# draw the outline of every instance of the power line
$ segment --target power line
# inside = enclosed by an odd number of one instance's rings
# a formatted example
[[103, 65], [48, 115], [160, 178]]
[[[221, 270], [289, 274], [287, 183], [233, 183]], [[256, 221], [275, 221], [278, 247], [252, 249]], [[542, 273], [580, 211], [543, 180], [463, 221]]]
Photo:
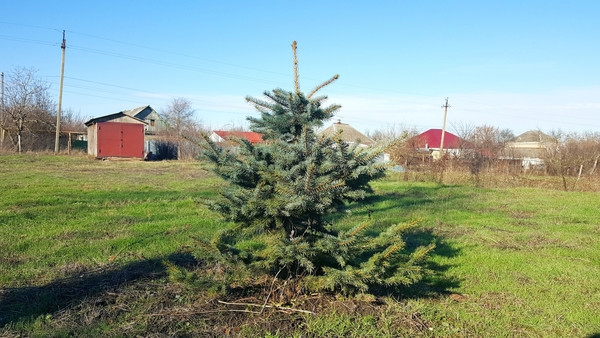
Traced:
[[289, 75], [273, 71], [261, 69], [224, 62], [205, 58], [200, 57], [183, 53], [175, 52], [171, 50], [167, 50], [141, 45], [136, 43], [126, 42], [109, 38], [106, 38], [94, 35], [83, 33], [73, 31], [73, 33], [81, 35], [95, 38], [101, 40], [113, 42], [121, 44], [149, 50], [156, 51], [172, 55], [180, 56], [218, 64], [235, 67], [243, 69], [278, 75], [283, 76], [287, 76]]
[[45, 45], [50, 46], [58, 46], [58, 44], [53, 42], [49, 42], [41, 40], [32, 39], [17, 37], [13, 37], [4, 35], [0, 35], [0, 39], [4, 40], [20, 42], [24, 42], [28, 43]]
[[0, 21], [0, 24], [3, 24], [17, 26], [32, 28], [47, 30], [55, 31], [60, 32], [63, 30], [61, 29], [53, 28], [36, 25], [20, 23], [10, 22], [4, 21]]
[[[238, 72], [229, 72], [195, 66], [187, 64], [167, 61], [163, 59], [151, 58], [95, 48], [91, 48], [84, 46], [75, 45], [70, 45], [70, 50], [124, 59], [178, 69], [203, 73], [223, 77], [264, 83], [279, 84], [276, 80], [262, 77], [245, 75]], [[122, 41], [74, 31], [66, 30], [76, 35], [97, 39], [148, 50], [222, 65], [279, 76], [289, 76], [287, 74], [214, 60], [193, 55], [147, 46], [141, 44]], [[530, 110], [506, 107], [485, 103], [478, 103], [467, 99], [466, 101], [505, 111], [491, 112], [484, 109], [462, 109], [462, 111], [489, 114], [495, 117], [504, 116], [522, 119], [527, 119], [527, 113], [535, 113]], [[427, 95], [416, 93], [399, 92], [388, 88], [378, 88], [348, 83], [343, 80], [338, 82], [337, 86], [354, 88], [375, 91], [379, 93], [392, 93], [396, 95], [419, 95], [425, 97], [430, 97]], [[57, 43], [37, 39], [0, 35], [0, 39], [24, 43], [29, 43], [56, 47]], [[92, 84], [135, 91], [139, 91], [159, 94], [156, 92], [91, 80], [65, 76], [65, 79], [75, 80]], [[537, 118], [530, 118], [530, 120], [540, 122], [550, 122], [576, 126], [586, 126], [590, 127], [590, 123], [575, 123], [571, 117], [566, 121], [546, 118], [541, 119]], [[115, 91], [109, 91], [105, 89], [90, 87], [78, 86], [71, 84], [64, 84], [69, 88], [76, 88], [98, 92], [113, 93], [117, 95], [128, 95]], [[5, 24], [54, 31], [62, 31], [58, 29], [27, 24], [19, 24], [1, 21], [0, 24]], [[106, 97], [93, 94], [86, 94], [68, 90], [67, 93], [110, 99], [116, 99], [113, 97]], [[454, 105], [458, 104], [455, 96]], [[506, 111], [516, 112], [511, 115]]]

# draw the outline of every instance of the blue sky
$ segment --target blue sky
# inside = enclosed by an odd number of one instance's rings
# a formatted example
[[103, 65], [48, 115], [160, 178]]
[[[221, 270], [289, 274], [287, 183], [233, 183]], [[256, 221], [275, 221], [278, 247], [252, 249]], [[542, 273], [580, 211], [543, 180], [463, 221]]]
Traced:
[[248, 95], [257, 97], [274, 88], [293, 90], [292, 41], [297, 39], [301, 90], [308, 91], [337, 73], [341, 78], [321, 92], [329, 97], [329, 102], [343, 105], [336, 118], [363, 131], [372, 131], [392, 126], [416, 128], [421, 131], [442, 127], [444, 98], [449, 97], [448, 130], [460, 125], [487, 125], [510, 129], [517, 135], [528, 130], [600, 131], [600, 1], [259, 1], [36, 1], [22, 0], [3, 3], [0, 13], [0, 70], [6, 73], [17, 67], [36, 68], [39, 75], [51, 85], [51, 93], [58, 99], [62, 30], [66, 31], [67, 41], [63, 106], [87, 118], [96, 117], [149, 104], [160, 113], [174, 97], [185, 97], [192, 102], [197, 118], [213, 130], [246, 125], [245, 116], [258, 115], [244, 99]]

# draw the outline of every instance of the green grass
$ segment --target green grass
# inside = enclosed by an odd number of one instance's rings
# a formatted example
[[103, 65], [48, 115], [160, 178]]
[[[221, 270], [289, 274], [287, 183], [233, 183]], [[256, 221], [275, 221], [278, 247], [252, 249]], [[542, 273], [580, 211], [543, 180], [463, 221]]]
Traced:
[[402, 219], [423, 218], [422, 224], [453, 250], [451, 255], [433, 255], [433, 262], [449, 268], [443, 272], [443, 278], [459, 281], [457, 285], [445, 291], [456, 293], [453, 297], [427, 302], [415, 300], [419, 304], [433, 310], [443, 325], [434, 327], [434, 331], [441, 335], [456, 333], [487, 336], [494, 332], [493, 336], [580, 336], [600, 332], [600, 238], [600, 198], [596, 192], [575, 192], [552, 191], [531, 188], [495, 189], [478, 189], [462, 186], [440, 186], [424, 183], [402, 187], [399, 195], [387, 181], [376, 184], [380, 190], [389, 196], [388, 204], [395, 195], [404, 201], [402, 207], [390, 208], [401, 212], [386, 212], [385, 218], [397, 217]]
[[362, 202], [349, 205], [347, 211], [330, 217], [336, 226], [350, 228], [368, 219], [373, 223], [370, 232], [390, 224], [420, 220], [405, 237], [409, 248], [434, 241], [438, 245], [429, 262], [433, 275], [414, 286], [376, 294], [377, 300], [332, 299], [326, 304], [314, 304], [315, 314], [247, 314], [216, 306], [214, 295], [169, 280], [165, 260], [192, 269], [196, 260], [185, 253], [194, 236], [208, 238], [219, 228], [228, 226], [202, 204], [215, 196], [220, 182], [199, 163], [99, 161], [84, 157], [13, 155], [0, 157], [0, 336], [143, 336], [158, 333], [168, 335], [231, 336], [395, 337], [399, 336], [582, 337], [600, 333], [600, 197], [597, 192], [578, 192], [528, 187], [475, 188], [467, 184], [446, 185], [424, 182], [405, 182], [392, 177], [373, 183], [376, 193]]
[[0, 246], [4, 249], [0, 255], [0, 262], [3, 272], [0, 277], [0, 286], [39, 285], [67, 275], [74, 269], [83, 271], [96, 268], [107, 263], [124, 264], [141, 257], [152, 258], [176, 251], [178, 247], [189, 242], [189, 234], [213, 233], [219, 225], [215, 217], [198, 203], [215, 195], [214, 187], [219, 181], [207, 176], [206, 171], [199, 166], [183, 165], [176, 162], [103, 162], [80, 157], [1, 156], [0, 161], [0, 191], [3, 197], [0, 201]]

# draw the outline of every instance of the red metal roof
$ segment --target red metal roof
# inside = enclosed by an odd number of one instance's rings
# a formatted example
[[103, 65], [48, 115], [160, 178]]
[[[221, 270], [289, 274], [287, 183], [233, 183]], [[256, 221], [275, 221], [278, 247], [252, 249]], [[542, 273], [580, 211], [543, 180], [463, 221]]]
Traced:
[[253, 144], [259, 143], [263, 142], [263, 137], [262, 139], [263, 134], [254, 132], [231, 131], [229, 131], [215, 130], [214, 133], [215, 133], [222, 138], [226, 140], [227, 139], [231, 137], [235, 137], [244, 138], [251, 142]]
[[[414, 142], [414, 146], [418, 148], [431, 148], [438, 149], [440, 148], [441, 140], [442, 129], [430, 129], [413, 138], [411, 141]], [[455, 149], [468, 147], [468, 142], [453, 134], [445, 130], [444, 141], [444, 149]]]

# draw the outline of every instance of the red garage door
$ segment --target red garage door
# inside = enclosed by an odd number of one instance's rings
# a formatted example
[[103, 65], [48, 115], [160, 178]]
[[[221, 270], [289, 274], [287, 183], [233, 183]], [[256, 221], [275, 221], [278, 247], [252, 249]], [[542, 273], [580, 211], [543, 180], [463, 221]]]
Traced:
[[144, 154], [144, 124], [104, 122], [98, 124], [97, 142], [98, 144], [98, 157], [124, 157], [143, 158]]

